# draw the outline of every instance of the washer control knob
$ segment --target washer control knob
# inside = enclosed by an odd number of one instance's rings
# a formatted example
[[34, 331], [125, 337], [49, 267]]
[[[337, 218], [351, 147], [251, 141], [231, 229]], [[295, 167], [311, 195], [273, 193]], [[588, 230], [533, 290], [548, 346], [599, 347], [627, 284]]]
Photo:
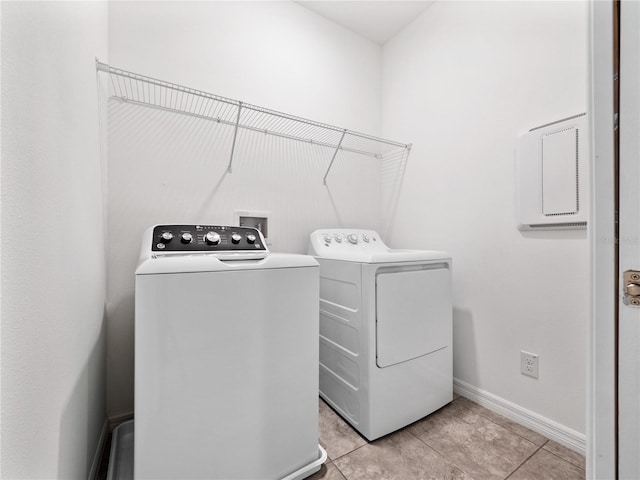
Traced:
[[161, 240], [163, 243], [167, 243], [171, 241], [173, 239], [173, 235], [171, 232], [167, 231], [164, 231], [161, 236]]
[[370, 240], [368, 236], [364, 234], [363, 234], [362, 238], [364, 242], [367, 242], [367, 244]]
[[210, 231], [204, 236], [205, 242], [209, 245], [217, 245], [220, 243], [221, 239], [220, 235], [218, 233], [211, 231]]
[[248, 243], [250, 244], [254, 244], [256, 240], [256, 236], [253, 234], [248, 234], [246, 237]]
[[358, 239], [357, 235], [353, 234], [351, 234], [347, 236], [347, 241], [348, 239], [349, 243], [354, 244], [354, 245], [358, 243]]
[[232, 243], [235, 244], [239, 244], [239, 243], [242, 238], [239, 234], [235, 233], [231, 236]]
[[324, 235], [323, 240], [324, 238], [325, 243], [331, 243], [332, 239], [330, 235]]
[[342, 241], [342, 236], [338, 234], [335, 234], [334, 237], [334, 239], [337, 243], [341, 243]]
[[192, 234], [188, 232], [186, 232], [181, 235], [181, 242], [187, 244], [191, 243], [193, 239]]

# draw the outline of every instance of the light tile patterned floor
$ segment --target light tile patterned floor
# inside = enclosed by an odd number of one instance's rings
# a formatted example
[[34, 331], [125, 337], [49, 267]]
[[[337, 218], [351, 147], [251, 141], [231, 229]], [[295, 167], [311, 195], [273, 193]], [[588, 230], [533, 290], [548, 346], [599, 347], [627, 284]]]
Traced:
[[[584, 457], [546, 438], [462, 397], [457, 397], [454, 402], [412, 425], [372, 442], [368, 442], [320, 399], [319, 408], [320, 443], [327, 451], [329, 458], [320, 471], [308, 480], [546, 480], [583, 480], [585, 476], [585, 461]], [[109, 449], [107, 444], [97, 479], [106, 480]]]
[[457, 397], [453, 402], [416, 423], [373, 442], [368, 442], [351, 428], [345, 421], [321, 400], [320, 405], [320, 442], [327, 451], [329, 458], [320, 471], [309, 480], [506, 480], [583, 480], [585, 476], [585, 461], [584, 457], [530, 430], [462, 397]]

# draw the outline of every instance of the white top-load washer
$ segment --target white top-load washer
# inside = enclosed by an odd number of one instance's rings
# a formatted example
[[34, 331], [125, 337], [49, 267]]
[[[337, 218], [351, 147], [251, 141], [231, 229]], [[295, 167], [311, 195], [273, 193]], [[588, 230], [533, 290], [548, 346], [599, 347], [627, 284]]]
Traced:
[[452, 327], [451, 260], [448, 254], [439, 251], [395, 250], [388, 248], [375, 231], [352, 229], [322, 229], [311, 233], [309, 252], [320, 264], [320, 395], [354, 427], [370, 441], [412, 423], [452, 401], [453, 390], [452, 373]]
[[204, 225], [158, 225], [147, 230], [143, 237], [140, 261], [136, 271], [135, 315], [135, 398], [134, 475], [136, 479], [303, 479], [319, 469], [327, 454], [318, 444], [318, 263], [307, 255], [270, 254], [260, 232], [253, 228]]

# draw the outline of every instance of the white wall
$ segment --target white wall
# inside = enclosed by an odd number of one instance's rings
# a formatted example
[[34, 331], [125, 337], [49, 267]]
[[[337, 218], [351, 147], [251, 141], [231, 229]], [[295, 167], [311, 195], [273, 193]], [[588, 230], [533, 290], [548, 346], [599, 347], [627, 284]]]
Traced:
[[[462, 381], [536, 413], [582, 434], [585, 430], [586, 335], [588, 320], [588, 245], [586, 231], [522, 233], [515, 228], [515, 143], [519, 132], [587, 110], [587, 28], [588, 6], [586, 2], [437, 2], [383, 49], [383, 131], [386, 136], [407, 138], [414, 143], [401, 197], [392, 242], [394, 246], [448, 250], [454, 258], [454, 376]], [[540, 375], [538, 381], [519, 373], [520, 349], [540, 355]]]
[[[380, 222], [380, 169], [372, 158], [339, 157], [328, 179], [328, 189], [321, 181], [333, 151], [240, 131], [232, 175], [224, 175], [230, 152], [231, 129], [204, 120], [112, 101], [109, 112], [109, 150], [108, 411], [111, 416], [125, 415], [133, 410], [134, 326], [134, 273], [142, 230], [156, 223], [187, 223], [234, 224], [234, 209], [251, 209], [272, 211], [273, 251], [306, 252], [309, 233], [316, 228], [343, 225], [370, 227]], [[110, 62], [114, 66], [254, 104], [375, 135], [380, 133], [381, 89], [381, 48], [292, 2], [113, 2], [110, 6]]]
[[105, 373], [106, 339], [104, 308], [106, 286], [104, 253], [103, 202], [94, 57], [107, 55], [107, 8], [105, 3], [29, 2], [1, 2], [2, 84], [1, 88], [2, 126], [2, 265], [1, 416], [2, 430], [1, 461], [3, 478], [88, 478], [105, 419], [106, 408]]

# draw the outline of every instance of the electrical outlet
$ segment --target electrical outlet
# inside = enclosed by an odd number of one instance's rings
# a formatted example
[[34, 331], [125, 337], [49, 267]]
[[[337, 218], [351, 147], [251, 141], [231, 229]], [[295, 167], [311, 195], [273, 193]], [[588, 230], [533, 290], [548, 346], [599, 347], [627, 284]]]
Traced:
[[538, 367], [539, 365], [538, 360], [538, 355], [529, 352], [521, 351], [521, 373], [524, 375], [530, 376], [537, 379], [538, 377]]

